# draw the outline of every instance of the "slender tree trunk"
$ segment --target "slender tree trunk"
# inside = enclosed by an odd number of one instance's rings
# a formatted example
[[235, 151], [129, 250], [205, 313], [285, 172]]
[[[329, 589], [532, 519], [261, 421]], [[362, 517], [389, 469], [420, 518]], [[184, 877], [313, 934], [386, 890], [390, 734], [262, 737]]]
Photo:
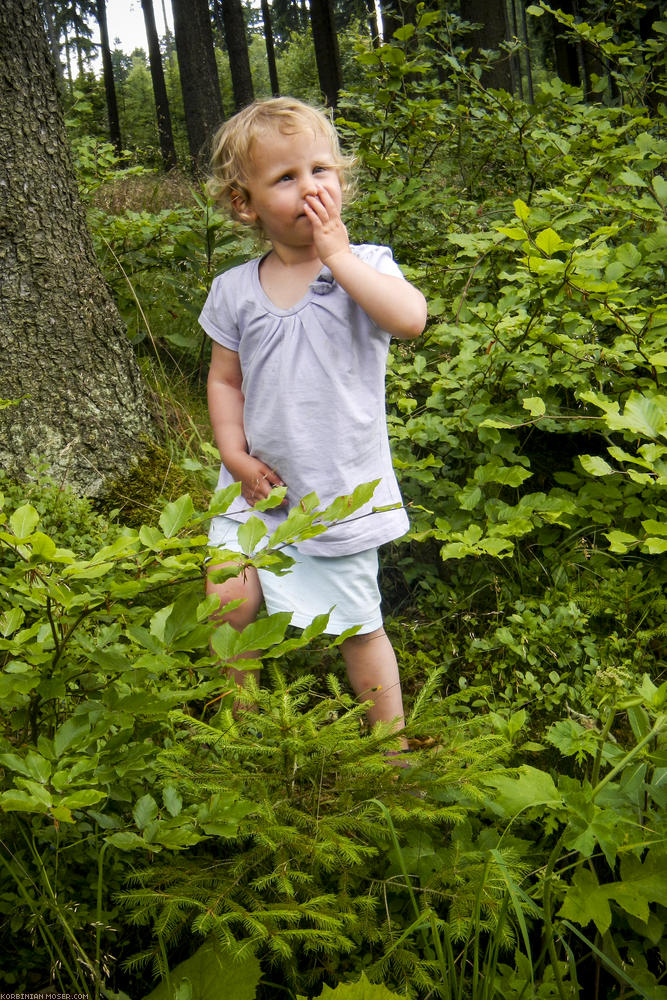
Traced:
[[66, 28], [64, 31], [66, 66], [68, 83], [70, 97], [73, 93], [74, 87], [72, 70], [71, 65], [71, 48], [68, 34]]
[[100, 31], [100, 35], [104, 82], [110, 137], [116, 151], [120, 154], [122, 150], [122, 143], [117, 101], [115, 88], [106, 14], [106, 0], [96, 0], [96, 15]]
[[[521, 58], [519, 50], [511, 56], [510, 67], [513, 93], [517, 94], [523, 101], [523, 88]], [[508, 0], [509, 4], [508, 31], [508, 41], [516, 43], [519, 38], [518, 21], [516, 8], [517, 0]]]
[[209, 9], [207, 0], [172, 0], [174, 19], [174, 29], [189, 148], [194, 170], [203, 170], [208, 159], [211, 137], [223, 118], [223, 112]]
[[229, 60], [235, 106], [239, 110], [251, 103], [254, 98], [254, 93], [243, 11], [241, 0], [216, 0], [216, 7], [222, 10], [222, 15], [225, 37]]
[[52, 0], [42, 0], [41, 5], [42, 12], [44, 17], [52, 60], [56, 70], [58, 86], [63, 93], [65, 92], [65, 73], [62, 61], [60, 55], [60, 46], [58, 34], [56, 30], [55, 23]]
[[366, 0], [367, 20], [368, 25], [373, 47], [376, 48], [380, 46], [380, 33], [376, 8], [374, 0]]
[[271, 90], [273, 96], [279, 96], [280, 92], [275, 53], [274, 40], [272, 27], [271, 16], [268, 0], [261, 0], [261, 7], [266, 50]]
[[90, 495], [102, 492], [106, 483], [127, 473], [150, 426], [141, 379], [121, 321], [99, 269], [79, 199], [38, 0], [4, 0], [0, 7], [0, 216], [0, 354], [2, 361], [0, 397], [16, 402], [0, 412], [0, 466], [20, 479], [33, 453], [46, 460], [53, 476]]
[[156, 110], [158, 132], [161, 154], [165, 170], [170, 170], [177, 166], [177, 160], [174, 142], [170, 110], [154, 13], [153, 0], [141, 0], [147, 37], [150, 67]]
[[168, 59], [174, 49], [174, 40], [170, 30], [167, 15], [167, 11], [165, 3], [165, 0], [161, 0], [161, 4], [165, 33], [165, 53]]
[[342, 85], [342, 77], [337, 35], [334, 22], [332, 0], [311, 0], [310, 7], [311, 22], [320, 87], [327, 105], [333, 108], [337, 106], [339, 91]]
[[527, 97], [530, 104], [534, 103], [534, 93], [532, 75], [532, 66], [527, 21], [525, 0], [517, 0], [519, 7], [519, 20], [521, 36], [521, 40], [524, 47], [526, 66], [527, 92]]
[[[468, 35], [474, 53], [478, 53], [481, 49], [497, 50], [499, 46], [508, 36], [508, 27], [505, 0], [461, 0], [461, 16], [467, 21], [482, 24]], [[512, 85], [509, 59], [502, 57], [482, 73], [481, 82], [486, 87], [511, 91]]]

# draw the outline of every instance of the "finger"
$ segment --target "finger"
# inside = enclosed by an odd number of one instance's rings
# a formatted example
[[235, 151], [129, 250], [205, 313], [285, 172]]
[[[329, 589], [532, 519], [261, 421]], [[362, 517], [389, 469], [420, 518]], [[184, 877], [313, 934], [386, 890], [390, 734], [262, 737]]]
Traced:
[[326, 188], [323, 187], [318, 189], [317, 196], [328, 212], [333, 208], [335, 210], [335, 203], [330, 193]]
[[306, 196], [305, 205], [306, 212], [310, 211], [319, 221], [324, 222], [328, 221], [329, 216], [326, 208], [320, 198], [320, 192], [317, 194], [310, 194]]

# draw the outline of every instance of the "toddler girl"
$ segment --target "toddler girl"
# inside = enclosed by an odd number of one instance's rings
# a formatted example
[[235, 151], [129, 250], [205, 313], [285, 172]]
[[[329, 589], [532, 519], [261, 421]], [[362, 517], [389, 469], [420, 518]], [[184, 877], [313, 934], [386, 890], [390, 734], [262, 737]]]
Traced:
[[[296, 563], [284, 577], [251, 569], [221, 585], [208, 580], [208, 592], [220, 596], [221, 619], [240, 631], [256, 618], [263, 600], [269, 612], [290, 611], [293, 624], [302, 628], [333, 607], [326, 632], [337, 635], [355, 625], [360, 629], [341, 644], [351, 686], [358, 697], [373, 700], [368, 722], [393, 721], [399, 730], [405, 723], [396, 657], [381, 622], [377, 546], [404, 534], [409, 524], [403, 507], [373, 512], [373, 508], [401, 504], [391, 461], [385, 420], [384, 377], [390, 337], [417, 338], [427, 320], [424, 296], [403, 277], [388, 248], [370, 245], [351, 246], [340, 214], [347, 166], [327, 115], [294, 99], [278, 98], [253, 103], [224, 124], [215, 137], [210, 192], [243, 222], [259, 229], [272, 247], [265, 255], [215, 277], [199, 321], [213, 341], [208, 386], [209, 411], [222, 462], [218, 488], [240, 481], [243, 494], [224, 515], [212, 519], [210, 544], [240, 552], [237, 527], [252, 514], [251, 507], [278, 486], [287, 486], [286, 503], [259, 515], [272, 531], [301, 498], [314, 491], [323, 506], [365, 482], [381, 480], [369, 505], [322, 534], [287, 550]], [[223, 607], [239, 598], [243, 603], [228, 612]], [[241, 684], [246, 672], [230, 671]]]

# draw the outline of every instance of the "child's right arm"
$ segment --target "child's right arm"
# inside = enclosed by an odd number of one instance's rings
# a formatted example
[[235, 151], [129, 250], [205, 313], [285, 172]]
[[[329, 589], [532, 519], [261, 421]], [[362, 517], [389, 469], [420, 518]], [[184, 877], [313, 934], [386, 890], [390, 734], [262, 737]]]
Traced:
[[243, 498], [252, 506], [261, 499], [268, 497], [273, 487], [284, 485], [278, 474], [263, 462], [249, 454], [243, 426], [243, 413], [244, 399], [242, 391], [242, 376], [238, 353], [228, 349], [214, 342], [207, 384], [209, 412], [215, 440], [224, 465], [235, 480], [241, 482]]

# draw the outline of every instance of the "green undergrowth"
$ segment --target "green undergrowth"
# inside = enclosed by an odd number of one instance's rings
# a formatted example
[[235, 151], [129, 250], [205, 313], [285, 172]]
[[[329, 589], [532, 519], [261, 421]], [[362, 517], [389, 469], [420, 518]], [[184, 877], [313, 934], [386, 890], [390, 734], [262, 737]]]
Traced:
[[[667, 686], [630, 676], [599, 702], [600, 723], [570, 714], [535, 732], [527, 710], [489, 711], [489, 685], [457, 685], [447, 668], [427, 666], [407, 686], [409, 756], [387, 758], [397, 742], [388, 725], [367, 729], [363, 712], [330, 662], [339, 640], [325, 640], [326, 615], [302, 633], [290, 631], [283, 613], [260, 619], [241, 633], [211, 623], [214, 600], [203, 596], [206, 519], [226, 509], [237, 487], [215, 495], [209, 510], [199, 511], [187, 494], [163, 506], [157, 524], [116, 528], [100, 548], [81, 550], [71, 531], [100, 520], [88, 507], [72, 505], [64, 535], [46, 512], [6, 491], [0, 531], [2, 698], [5, 710], [0, 738], [2, 978], [15, 989], [57, 988], [125, 1000], [165, 995], [185, 985], [202, 1000], [222, 968], [236, 969], [248, 997], [315, 996], [340, 982], [376, 984], [400, 996], [471, 996], [567, 996], [596, 974], [600, 982], [623, 982], [642, 998], [658, 996], [664, 872], [664, 708]], [[289, 567], [281, 543], [311, 537], [326, 523], [366, 502], [373, 485], [321, 512], [311, 497], [249, 562], [282, 572]], [[235, 692], [219, 666], [249, 649], [260, 651], [266, 670], [261, 689], [249, 683], [233, 713]], [[435, 652], [417, 630], [410, 640], [424, 657]], [[244, 530], [256, 542], [263, 532], [252, 520]]]

